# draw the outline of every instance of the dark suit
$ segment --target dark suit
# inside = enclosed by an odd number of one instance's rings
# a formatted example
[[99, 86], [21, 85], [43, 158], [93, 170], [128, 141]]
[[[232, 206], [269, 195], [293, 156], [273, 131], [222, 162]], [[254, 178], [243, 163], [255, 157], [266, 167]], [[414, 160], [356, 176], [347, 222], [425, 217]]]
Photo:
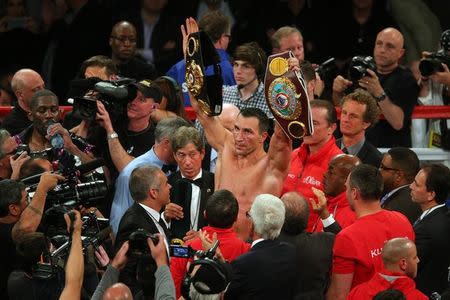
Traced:
[[225, 299], [293, 299], [295, 292], [295, 288], [299, 266], [297, 259], [295, 247], [287, 243], [276, 240], [264, 240], [253, 246], [249, 252], [238, 257], [232, 262], [233, 278], [229, 286], [225, 295]]
[[[183, 206], [184, 218], [180, 220], [171, 220], [171, 238], [178, 238], [182, 239], [191, 228], [191, 222], [190, 209], [191, 203], [192, 185], [184, 179], [182, 179], [180, 171], [178, 171], [168, 176], [168, 182], [172, 187], [170, 196], [171, 202]], [[207, 222], [204, 217], [203, 213], [205, 209], [207, 199], [211, 196], [214, 191], [214, 174], [204, 170], [202, 170], [202, 175], [200, 185], [200, 189], [201, 193], [199, 206], [197, 228], [199, 229], [207, 225]]]
[[383, 208], [388, 210], [397, 211], [403, 214], [407, 217], [412, 225], [418, 219], [422, 212], [420, 206], [416, 203], [412, 201], [410, 194], [411, 190], [409, 186], [405, 186], [395, 192], [388, 198], [383, 202], [382, 207]]
[[297, 281], [297, 291], [295, 299], [303, 299], [308, 300], [319, 299], [323, 299], [329, 283], [329, 276], [332, 264], [332, 251], [335, 235], [329, 232], [317, 233], [308, 233], [304, 232], [297, 235], [291, 235], [282, 231], [279, 238], [282, 241], [288, 242], [296, 247], [298, 256]]
[[450, 215], [448, 207], [444, 206], [434, 210], [417, 223], [414, 227], [416, 237], [415, 241], [420, 262], [418, 265], [418, 271], [416, 279], [417, 288], [429, 297], [434, 292], [442, 293], [448, 286], [447, 277], [450, 264]]
[[[356, 155], [361, 161], [362, 163], [369, 164], [378, 168], [380, 166], [382, 159], [382, 153], [367, 140], [366, 139], [362, 147]], [[342, 138], [336, 140], [336, 144], [340, 149], [342, 142]]]
[[[130, 257], [128, 262], [124, 269], [120, 273], [119, 281], [125, 283], [132, 291], [134, 295], [140, 291], [144, 287], [146, 295], [154, 295], [154, 285], [155, 281], [154, 274], [156, 270], [156, 265], [151, 256], [146, 257], [140, 258]], [[159, 232], [153, 220], [142, 206], [135, 202], [125, 213], [120, 221], [119, 227], [115, 242], [115, 253], [119, 250], [122, 244], [129, 239], [130, 234], [140, 228], [145, 230], [150, 233], [159, 233]], [[150, 280], [144, 280], [145, 284], [140, 285], [137, 281], [136, 276], [138, 272], [146, 278]]]

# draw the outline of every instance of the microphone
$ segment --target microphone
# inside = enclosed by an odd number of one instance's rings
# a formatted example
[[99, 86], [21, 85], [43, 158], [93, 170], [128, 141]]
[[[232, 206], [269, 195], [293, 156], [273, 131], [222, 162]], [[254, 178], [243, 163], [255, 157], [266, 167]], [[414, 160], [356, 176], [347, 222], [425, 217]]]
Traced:
[[[52, 146], [52, 148], [57, 149], [62, 149], [64, 146], [64, 140], [61, 134], [57, 133], [50, 137], [50, 142]], [[50, 131], [50, 127], [55, 124], [56, 124], [56, 122], [52, 120], [51, 120], [47, 122], [47, 133], [48, 135]]]
[[254, 82], [254, 81], [258, 79], [258, 78], [256, 75], [255, 78], [247, 83], [243, 84], [238, 84], [237, 86], [238, 90], [240, 90]]
[[126, 98], [128, 95], [128, 91], [127, 87], [123, 86], [118, 86], [109, 82], [99, 82], [95, 84], [95, 90], [101, 93], [112, 97], [121, 99], [122, 98]]
[[81, 165], [75, 167], [75, 170], [82, 174], [88, 173], [96, 169], [105, 165], [105, 161], [103, 158], [99, 158], [94, 160], [93, 160]]

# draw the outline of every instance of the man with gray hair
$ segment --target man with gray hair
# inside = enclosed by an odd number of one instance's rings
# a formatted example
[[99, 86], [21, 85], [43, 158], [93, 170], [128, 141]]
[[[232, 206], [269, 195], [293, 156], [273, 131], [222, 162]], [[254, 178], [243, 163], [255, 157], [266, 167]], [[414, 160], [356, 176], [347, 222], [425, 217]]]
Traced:
[[153, 165], [161, 168], [164, 173], [168, 175], [176, 171], [177, 167], [176, 167], [173, 153], [171, 145], [171, 137], [173, 136], [177, 129], [183, 126], [191, 126], [188, 122], [179, 117], [177, 117], [164, 119], [158, 123], [155, 130], [155, 144], [149, 151], [131, 161], [120, 173], [116, 182], [116, 188], [111, 209], [110, 219], [110, 223], [113, 233], [116, 234], [118, 229], [119, 223], [121, 218], [127, 209], [134, 203], [129, 188], [129, 180], [131, 172], [136, 168], [145, 165]]
[[285, 218], [285, 207], [282, 201], [277, 197], [270, 194], [260, 194], [255, 199], [247, 216], [251, 219], [253, 226], [253, 241], [251, 250], [247, 253], [239, 257], [232, 262], [233, 274], [233, 278], [225, 294], [225, 299], [290, 299], [294, 297], [296, 286], [296, 277], [298, 264], [295, 247], [289, 244], [277, 240], [283, 226]]
[[413, 299], [420, 300], [429, 298], [417, 289], [413, 279], [416, 277], [419, 260], [414, 242], [406, 238], [394, 238], [386, 242], [381, 252], [384, 268], [384, 270], [375, 274], [369, 281], [359, 285], [352, 290], [347, 299], [349, 300], [358, 299], [371, 299], [379, 292], [388, 289], [396, 289], [402, 292], [406, 297], [406, 299]]

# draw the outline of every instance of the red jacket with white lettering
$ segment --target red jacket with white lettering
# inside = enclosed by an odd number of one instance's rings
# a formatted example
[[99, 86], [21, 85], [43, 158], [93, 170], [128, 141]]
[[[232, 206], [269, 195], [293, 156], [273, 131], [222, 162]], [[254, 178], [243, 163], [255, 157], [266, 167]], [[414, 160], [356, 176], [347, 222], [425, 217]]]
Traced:
[[[284, 181], [283, 185], [282, 194], [292, 191], [296, 191], [303, 195], [308, 201], [310, 198], [315, 199], [315, 196], [312, 191], [312, 186], [323, 191], [323, 176], [327, 169], [330, 161], [333, 158], [337, 155], [343, 153], [336, 145], [335, 138], [332, 136], [330, 140], [317, 152], [313, 154], [310, 154], [308, 145], [303, 144], [297, 149], [292, 152], [291, 157], [290, 168], [287, 176]], [[306, 231], [311, 232], [314, 224], [317, 219], [318, 215], [313, 212], [311, 204], [309, 204], [310, 208], [310, 215]]]
[[425, 300], [429, 298], [417, 289], [414, 280], [407, 276], [403, 274], [385, 270], [381, 273], [377, 273], [368, 281], [359, 285], [352, 289], [350, 293], [347, 298], [347, 300], [355, 300], [372, 299], [378, 292], [383, 291], [389, 289], [395, 289], [401, 291], [405, 295], [407, 300]]

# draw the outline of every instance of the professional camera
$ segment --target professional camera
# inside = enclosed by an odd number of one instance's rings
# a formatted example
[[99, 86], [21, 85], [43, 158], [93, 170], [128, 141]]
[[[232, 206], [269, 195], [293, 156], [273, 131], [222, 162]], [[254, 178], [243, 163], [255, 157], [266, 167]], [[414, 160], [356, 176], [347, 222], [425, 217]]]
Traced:
[[446, 54], [443, 50], [439, 50], [438, 52], [432, 53], [430, 54], [425, 58], [420, 61], [419, 68], [421, 75], [427, 77], [437, 72], [441, 72], [444, 71], [442, 64], [446, 64], [450, 69], [450, 56]]
[[372, 56], [356, 56], [354, 57], [353, 57], [350, 63], [348, 74], [349, 79], [355, 84], [363, 77], [369, 75], [367, 71], [369, 69], [375, 72], [376, 70], [376, 64]]
[[74, 97], [73, 108], [73, 115], [78, 118], [92, 121], [96, 119], [97, 107], [96, 101], [98, 100], [103, 103], [111, 118], [114, 121], [121, 117], [126, 111], [126, 105], [136, 97], [136, 88], [132, 84], [136, 80], [128, 78], [123, 78], [113, 81], [100, 81], [99, 79], [91, 78], [72, 81], [72, 85], [84, 87], [84, 90], [88, 90], [89, 92], [82, 96]]
[[335, 59], [334, 57], [327, 60], [318, 66], [315, 70], [315, 71], [320, 77], [323, 81], [327, 80], [328, 78], [332, 78], [336, 72], [336, 68]]
[[156, 234], [152, 234], [145, 230], [141, 228], [140, 228], [130, 234], [129, 239], [129, 249], [127, 255], [140, 257], [141, 256], [145, 256], [150, 255], [150, 250], [148, 246], [147, 239], [150, 238], [153, 242], [155, 245], [159, 242], [159, 238]]

